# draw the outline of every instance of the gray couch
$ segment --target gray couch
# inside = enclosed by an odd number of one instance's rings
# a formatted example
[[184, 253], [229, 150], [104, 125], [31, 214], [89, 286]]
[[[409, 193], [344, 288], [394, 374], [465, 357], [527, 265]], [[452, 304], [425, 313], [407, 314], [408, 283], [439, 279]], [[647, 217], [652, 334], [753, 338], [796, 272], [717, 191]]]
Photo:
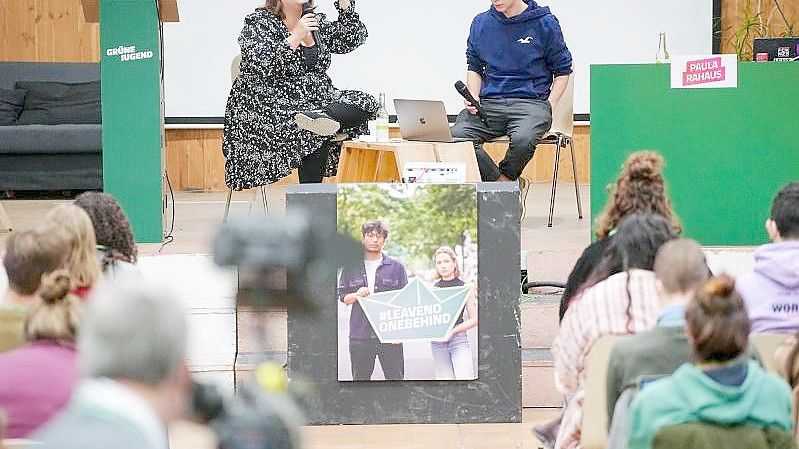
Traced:
[[[66, 124], [42, 125], [38, 124], [22, 125], [13, 124], [0, 127], [0, 190], [77, 190], [102, 188], [102, 144], [100, 124]], [[0, 62], [0, 89], [13, 89], [17, 81], [55, 81], [65, 83], [80, 83], [99, 80], [99, 63]]]

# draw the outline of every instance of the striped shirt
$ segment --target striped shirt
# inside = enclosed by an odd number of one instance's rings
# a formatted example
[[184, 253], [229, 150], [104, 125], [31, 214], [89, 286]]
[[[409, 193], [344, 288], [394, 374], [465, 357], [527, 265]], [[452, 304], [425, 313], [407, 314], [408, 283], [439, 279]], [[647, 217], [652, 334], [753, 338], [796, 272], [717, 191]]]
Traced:
[[[618, 273], [590, 288], [574, 301], [566, 313], [552, 347], [554, 358], [556, 387], [568, 398], [555, 447], [556, 449], [571, 448], [579, 448], [582, 417], [582, 406], [585, 394], [585, 359], [594, 342], [604, 335], [636, 333], [649, 330], [655, 327], [661, 307], [657, 292], [655, 275], [652, 271], [634, 269], [630, 270], [629, 295], [627, 281], [627, 272]], [[627, 311], [629, 305], [629, 319]]]

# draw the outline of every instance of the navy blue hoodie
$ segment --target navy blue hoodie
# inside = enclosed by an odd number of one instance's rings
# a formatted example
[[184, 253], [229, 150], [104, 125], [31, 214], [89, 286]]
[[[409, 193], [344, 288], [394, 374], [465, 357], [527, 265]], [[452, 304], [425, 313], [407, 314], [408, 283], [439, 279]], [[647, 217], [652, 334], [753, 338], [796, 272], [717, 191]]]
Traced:
[[572, 73], [572, 57], [565, 43], [558, 20], [550, 11], [548, 7], [539, 7], [534, 0], [525, 0], [529, 7], [524, 12], [512, 18], [508, 18], [492, 6], [489, 10], [476, 16], [472, 23], [467, 44], [467, 56], [468, 70], [481, 74], [483, 81], [480, 98], [529, 98], [545, 100], [549, 96], [553, 77]]

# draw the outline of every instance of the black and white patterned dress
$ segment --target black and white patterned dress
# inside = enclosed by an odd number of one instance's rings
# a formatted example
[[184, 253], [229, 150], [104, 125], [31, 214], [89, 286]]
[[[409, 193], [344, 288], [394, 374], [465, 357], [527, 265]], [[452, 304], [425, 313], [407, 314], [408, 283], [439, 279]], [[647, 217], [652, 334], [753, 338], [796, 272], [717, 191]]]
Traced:
[[[335, 101], [353, 105], [374, 115], [379, 106], [374, 97], [364, 92], [336, 89], [326, 72], [331, 62], [331, 53], [342, 54], [352, 51], [365, 42], [367, 35], [366, 27], [360, 20], [353, 0], [349, 8], [343, 11], [335, 2], [339, 20], [331, 22], [321, 13], [316, 14], [320, 24], [320, 37], [323, 42], [315, 66], [308, 70], [301, 48], [293, 51], [286, 41], [291, 32], [277, 15], [265, 9], [259, 9], [247, 16], [239, 40], [242, 55], [240, 75], [233, 84], [226, 108], [222, 151], [226, 158], [225, 179], [227, 185], [235, 190], [257, 187], [280, 180], [300, 165], [303, 157], [315, 152], [325, 145], [332, 145], [324, 174], [329, 177], [335, 174], [340, 152], [340, 146], [330, 143], [330, 139], [299, 128], [294, 119], [297, 112], [321, 109]], [[346, 128], [341, 131], [352, 137], [368, 133], [366, 123], [356, 128]]]

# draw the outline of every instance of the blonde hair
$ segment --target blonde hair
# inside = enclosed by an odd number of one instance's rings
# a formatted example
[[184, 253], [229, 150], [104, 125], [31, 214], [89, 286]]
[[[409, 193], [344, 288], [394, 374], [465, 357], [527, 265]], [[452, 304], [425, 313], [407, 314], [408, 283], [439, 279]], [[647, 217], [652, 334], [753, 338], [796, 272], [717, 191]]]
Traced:
[[56, 230], [49, 232], [44, 232], [40, 230], [25, 230], [12, 233], [6, 241], [6, 251], [3, 262], [11, 289], [19, 294], [32, 295], [39, 289], [41, 283], [42, 275], [60, 268], [63, 268], [69, 252], [66, 238], [63, 233]]
[[[441, 254], [445, 254], [450, 256], [455, 266], [454, 270], [454, 274], [455, 278], [459, 278], [461, 274], [460, 271], [457, 256], [452, 248], [448, 246], [441, 246], [436, 250], [434, 254], [433, 259], [434, 265], [437, 256]], [[436, 268], [435, 279], [442, 279]]]
[[28, 312], [23, 329], [26, 341], [49, 340], [54, 340], [71, 343], [75, 343], [80, 322], [81, 303], [79, 299], [69, 294], [72, 285], [69, 273], [65, 270], [59, 270], [43, 275], [42, 284], [38, 292], [40, 299]]
[[68, 239], [70, 250], [65, 266], [71, 277], [73, 288], [90, 287], [101, 277], [101, 271], [96, 252], [96, 239], [90, 216], [81, 208], [72, 204], [65, 204], [54, 207], [45, 217], [49, 225], [62, 229]]

